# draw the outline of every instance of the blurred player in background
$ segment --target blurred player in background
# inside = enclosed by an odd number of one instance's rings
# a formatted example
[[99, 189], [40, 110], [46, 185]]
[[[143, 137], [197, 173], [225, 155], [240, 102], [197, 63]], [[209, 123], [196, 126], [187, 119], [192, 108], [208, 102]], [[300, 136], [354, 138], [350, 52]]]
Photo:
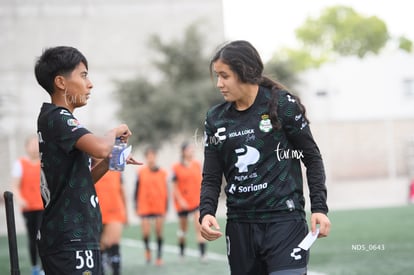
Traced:
[[103, 230], [101, 235], [100, 244], [102, 256], [103, 274], [110, 274], [117, 275], [121, 274], [121, 264], [120, 243], [122, 234], [123, 226], [127, 221], [127, 214], [124, 191], [122, 183], [122, 174], [118, 171], [108, 171], [95, 185], [96, 190], [102, 215]]
[[32, 275], [40, 274], [40, 267], [38, 264], [38, 251], [36, 241], [37, 231], [39, 230], [41, 222], [43, 210], [43, 204], [40, 192], [40, 166], [39, 149], [37, 136], [31, 136], [26, 141], [25, 145], [26, 155], [17, 160], [13, 166], [12, 175], [12, 185], [13, 193], [15, 194], [17, 203], [21, 206], [28, 237], [28, 243], [30, 259], [32, 267]]
[[163, 231], [165, 215], [167, 211], [168, 203], [167, 172], [157, 165], [157, 150], [151, 147], [146, 149], [145, 154], [146, 164], [138, 170], [135, 195], [136, 207], [136, 213], [141, 219], [142, 238], [144, 242], [146, 262], [150, 263], [152, 259], [149, 242], [151, 230], [151, 223], [155, 223], [155, 230], [157, 241], [157, 255], [155, 263], [157, 265], [163, 265], [162, 257]]
[[180, 252], [180, 256], [184, 257], [185, 253], [186, 239], [186, 235], [188, 231], [188, 219], [189, 215], [193, 215], [195, 231], [200, 252], [201, 259], [205, 261], [206, 240], [201, 236], [200, 229], [200, 225], [198, 221], [200, 215], [199, 211], [200, 195], [201, 182], [202, 178], [201, 171], [201, 166], [199, 162], [194, 159], [194, 146], [188, 142], [184, 142], [181, 147], [181, 160], [173, 165], [172, 169], [173, 173], [173, 193], [175, 206], [179, 219], [178, 241]]

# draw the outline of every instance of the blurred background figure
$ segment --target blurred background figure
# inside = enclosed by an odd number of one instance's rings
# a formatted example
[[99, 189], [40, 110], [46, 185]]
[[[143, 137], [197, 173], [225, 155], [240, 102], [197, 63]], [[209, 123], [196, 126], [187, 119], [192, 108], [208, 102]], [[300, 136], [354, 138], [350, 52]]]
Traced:
[[124, 224], [127, 223], [127, 215], [124, 191], [122, 183], [122, 176], [121, 172], [115, 171], [108, 171], [95, 185], [95, 187], [99, 200], [102, 216], [103, 229], [100, 241], [100, 244], [102, 256], [103, 274], [110, 274], [117, 275], [121, 274], [121, 265], [120, 242]]
[[206, 248], [205, 239], [201, 236], [199, 220], [200, 213], [199, 212], [200, 194], [201, 182], [202, 178], [201, 173], [201, 165], [198, 161], [194, 159], [194, 146], [188, 142], [184, 142], [181, 147], [181, 160], [173, 165], [172, 169], [173, 173], [173, 192], [175, 207], [179, 218], [178, 243], [180, 251], [180, 256], [184, 257], [185, 253], [186, 239], [186, 235], [188, 231], [188, 219], [189, 215], [193, 215], [194, 224], [197, 240], [199, 247], [201, 260], [206, 261], [205, 252]]
[[413, 178], [410, 184], [409, 197], [409, 199], [410, 203], [414, 204], [414, 178]]
[[26, 227], [28, 239], [29, 254], [32, 267], [32, 275], [40, 274], [41, 270], [38, 264], [39, 260], [36, 239], [37, 233], [41, 223], [43, 208], [43, 204], [40, 192], [40, 163], [38, 141], [37, 136], [31, 136], [27, 138], [25, 145], [26, 155], [18, 159], [13, 166], [12, 175], [12, 189], [18, 203], [21, 207]]
[[152, 222], [155, 225], [155, 230], [157, 241], [157, 254], [155, 264], [159, 266], [163, 264], [162, 257], [163, 233], [164, 221], [167, 210], [168, 204], [167, 171], [157, 166], [157, 150], [152, 147], [145, 149], [145, 165], [138, 170], [135, 193], [136, 207], [136, 213], [141, 219], [142, 238], [145, 246], [145, 256], [147, 264], [151, 262], [151, 251], [149, 243]]

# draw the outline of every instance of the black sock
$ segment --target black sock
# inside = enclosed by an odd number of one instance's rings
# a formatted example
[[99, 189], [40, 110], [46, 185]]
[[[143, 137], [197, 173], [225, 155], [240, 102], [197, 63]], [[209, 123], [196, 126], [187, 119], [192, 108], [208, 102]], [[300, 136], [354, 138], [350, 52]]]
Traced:
[[143, 239], [146, 251], [149, 251], [150, 250], [149, 243], [149, 237], [143, 237]]
[[180, 255], [180, 256], [184, 256], [185, 245], [185, 241], [184, 240], [180, 240], [182, 241], [179, 241]]
[[199, 248], [201, 256], [204, 256], [205, 255], [206, 247], [206, 243], [204, 242], [200, 242], [199, 244]]
[[161, 259], [162, 255], [162, 250], [163, 240], [160, 236], [157, 240], [158, 249], [157, 252], [157, 258], [160, 259]]
[[118, 244], [114, 244], [116, 245], [111, 246], [108, 250], [109, 261], [111, 265], [113, 272], [112, 274], [114, 275], [118, 275], [120, 274], [121, 258], [120, 252], [120, 248]]

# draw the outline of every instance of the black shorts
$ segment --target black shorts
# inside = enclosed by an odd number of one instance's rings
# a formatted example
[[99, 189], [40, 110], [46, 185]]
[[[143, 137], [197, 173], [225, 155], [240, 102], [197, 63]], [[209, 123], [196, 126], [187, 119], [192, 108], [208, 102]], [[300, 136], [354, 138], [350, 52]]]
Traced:
[[194, 208], [189, 210], [184, 210], [177, 213], [179, 217], [187, 217], [189, 214], [194, 213], [194, 212], [199, 210], [199, 207]]
[[150, 219], [157, 218], [161, 218], [165, 216], [164, 214], [147, 214], [145, 215], [140, 215], [140, 218], [143, 219]]
[[55, 274], [64, 275], [101, 275], [102, 272], [101, 267], [101, 255], [100, 250], [79, 250], [77, 251], [63, 251], [53, 254], [45, 255], [41, 256], [42, 266], [46, 275], [57, 275]]
[[231, 274], [236, 275], [267, 275], [273, 272], [284, 270], [300, 269], [305, 272], [309, 257], [308, 252], [298, 247], [299, 243], [301, 242], [308, 232], [308, 227], [305, 220], [291, 220], [287, 221], [270, 223], [242, 223], [228, 222], [226, 226], [226, 233], [227, 251]]

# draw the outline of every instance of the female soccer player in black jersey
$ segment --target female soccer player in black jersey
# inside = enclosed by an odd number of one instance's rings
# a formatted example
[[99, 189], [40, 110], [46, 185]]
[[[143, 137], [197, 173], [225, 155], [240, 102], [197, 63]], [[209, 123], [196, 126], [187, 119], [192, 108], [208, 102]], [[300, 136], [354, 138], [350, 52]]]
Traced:
[[305, 113], [305, 109], [298, 97], [290, 93], [280, 84], [262, 75], [263, 71], [263, 63], [256, 49], [248, 41], [233, 41], [220, 48], [210, 62], [210, 73], [217, 75], [217, 87], [223, 95], [225, 102], [214, 107], [208, 111], [205, 123], [205, 155], [201, 193], [200, 216], [203, 237], [209, 240], [215, 240], [222, 235], [215, 217], [223, 174], [227, 183], [225, 190], [227, 197], [227, 218], [226, 233], [227, 251], [231, 274], [238, 275], [248, 274], [293, 275], [306, 274], [309, 252], [297, 246], [309, 231], [305, 218], [301, 162], [305, 164], [311, 202], [311, 230], [315, 235], [319, 224], [319, 238], [329, 235], [330, 223], [327, 214], [325, 175], [322, 159], [318, 147], [313, 139]]
[[[95, 135], [85, 128], [73, 115], [75, 109], [86, 105], [90, 95], [93, 85], [88, 76], [88, 63], [83, 54], [73, 47], [59, 46], [46, 49], [38, 59], [35, 66], [35, 75], [38, 82], [50, 96], [51, 102], [42, 105], [38, 119], [38, 135], [41, 160], [41, 180], [40, 187], [44, 207], [43, 218], [38, 237], [38, 246], [44, 270], [46, 275], [65, 274], [69, 275], [101, 274], [101, 260], [99, 246], [102, 223], [99, 203], [94, 186], [95, 182], [108, 171], [109, 157], [116, 137], [126, 142], [132, 133], [126, 124], [122, 124], [109, 131], [103, 137]], [[129, 155], [126, 164], [141, 164]], [[91, 157], [99, 159], [96, 165], [91, 167]]]

